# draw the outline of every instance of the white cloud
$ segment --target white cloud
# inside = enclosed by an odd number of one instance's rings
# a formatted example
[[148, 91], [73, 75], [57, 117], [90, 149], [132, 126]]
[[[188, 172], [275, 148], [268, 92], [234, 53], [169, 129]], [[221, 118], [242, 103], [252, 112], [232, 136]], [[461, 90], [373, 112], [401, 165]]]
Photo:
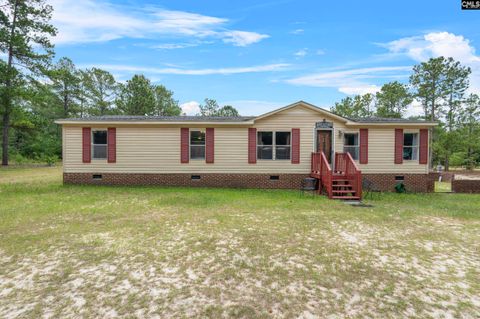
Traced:
[[472, 71], [471, 80], [471, 91], [480, 91], [480, 56], [476, 55], [475, 48], [471, 45], [470, 41], [462, 36], [447, 32], [432, 32], [422, 36], [406, 37], [381, 45], [389, 50], [391, 54], [398, 55], [405, 55], [414, 60], [420, 62], [428, 60], [429, 58], [441, 56], [447, 57], [451, 57], [465, 65], [471, 67]]
[[377, 67], [353, 69], [329, 72], [317, 73], [286, 80], [286, 82], [294, 85], [318, 87], [336, 88], [341, 92], [347, 94], [356, 94], [373, 93], [379, 90], [379, 86], [369, 83], [371, 80], [385, 80], [395, 78], [408, 77], [408, 73], [412, 68], [408, 66], [396, 66], [392, 67]]
[[194, 13], [178, 11], [158, 9], [153, 15], [158, 19], [153, 25], [156, 29], [155, 31], [160, 33], [192, 35], [198, 37], [205, 37], [214, 34], [213, 29], [227, 22], [227, 19], [207, 16]]
[[227, 43], [231, 43], [236, 46], [241, 46], [241, 47], [250, 45], [251, 44], [256, 43], [262, 40], [263, 39], [270, 37], [269, 36], [265, 34], [261, 34], [253, 32], [250, 32], [234, 30], [235, 31], [227, 31], [222, 33], [223, 37], [223, 42]]
[[301, 49], [295, 52], [294, 54], [295, 56], [301, 58], [299, 57], [303, 57], [307, 55], [308, 51], [308, 49], [304, 48], [305, 49]]
[[[50, 0], [54, 10], [51, 22], [58, 28], [58, 34], [53, 41], [58, 44], [66, 44], [108, 41], [121, 38], [143, 38], [156, 39], [160, 37], [178, 37], [198, 39], [203, 38], [221, 39], [224, 43], [231, 43], [237, 46], [246, 46], [260, 41], [270, 36], [254, 32], [226, 29], [225, 24], [230, 21], [225, 18], [208, 16], [189, 12], [169, 10], [161, 8], [134, 8], [115, 5], [104, 1], [84, 0]], [[169, 48], [175, 48], [171, 44]]]
[[176, 49], [180, 49], [185, 48], [198, 46], [200, 44], [196, 43], [163, 43], [165, 44], [160, 44], [151, 46], [151, 48], [158, 49], [167, 50]]
[[376, 85], [372, 85], [364, 84], [366, 85], [351, 86], [339, 87], [338, 90], [339, 91], [345, 94], [350, 95], [361, 95], [369, 93], [374, 93], [378, 92], [381, 88], [381, 87]]
[[480, 62], [480, 58], [475, 55], [475, 48], [470, 45], [470, 41], [462, 36], [446, 32], [434, 32], [419, 36], [403, 38], [382, 45], [393, 53], [405, 54], [414, 60], [419, 61], [424, 61], [430, 58], [439, 56], [452, 57], [457, 60], [467, 63], [476, 62]]
[[217, 68], [197, 69], [167, 68], [144, 67], [125, 65], [99, 64], [87, 65], [81, 67], [98, 67], [113, 72], [143, 73], [148, 74], [163, 74], [186, 75], [211, 75], [220, 74], [222, 75], [248, 73], [265, 72], [284, 70], [290, 64], [279, 63], [277, 64], [270, 64], [253, 66], [243, 67]]
[[407, 109], [406, 112], [406, 117], [416, 116], [420, 116], [424, 115], [422, 104], [419, 100], [415, 99], [413, 101]]
[[304, 33], [304, 29], [296, 29], [290, 32], [290, 34], [292, 34], [297, 35], [302, 34]]
[[324, 55], [326, 52], [324, 50], [320, 49], [319, 48], [316, 52], [317, 55]]
[[124, 37], [142, 37], [142, 31], [148, 27], [149, 23], [133, 16], [125, 14], [109, 4], [91, 0], [76, 1], [72, 0], [52, 0], [51, 3], [54, 9], [52, 17], [52, 22], [58, 29], [58, 33], [54, 40], [57, 44], [107, 41]]
[[199, 107], [200, 103], [196, 101], [189, 101], [191, 102], [187, 102], [180, 104], [183, 114], [184, 113], [187, 115], [195, 115], [199, 113], [200, 112], [200, 108]]

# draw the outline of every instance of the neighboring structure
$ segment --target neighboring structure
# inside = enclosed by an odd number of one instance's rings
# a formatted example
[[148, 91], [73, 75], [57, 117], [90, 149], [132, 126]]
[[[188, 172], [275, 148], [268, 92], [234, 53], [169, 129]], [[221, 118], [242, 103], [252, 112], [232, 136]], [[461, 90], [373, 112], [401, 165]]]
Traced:
[[[328, 167], [334, 177], [349, 170], [369, 180], [382, 190], [393, 191], [396, 184], [403, 181], [407, 191], [424, 192], [433, 191], [433, 175], [429, 172], [430, 154], [429, 146], [430, 130], [437, 123], [413, 120], [368, 118], [360, 119], [344, 118], [305, 102], [301, 101], [257, 117], [208, 117], [186, 116], [164, 117], [124, 116], [107, 116], [57, 120], [63, 127], [63, 149], [64, 183], [75, 184], [154, 185], [269, 188], [299, 188], [302, 180], [310, 175], [320, 179]], [[337, 187], [339, 193], [348, 188]], [[327, 164], [320, 173], [321, 164]]]

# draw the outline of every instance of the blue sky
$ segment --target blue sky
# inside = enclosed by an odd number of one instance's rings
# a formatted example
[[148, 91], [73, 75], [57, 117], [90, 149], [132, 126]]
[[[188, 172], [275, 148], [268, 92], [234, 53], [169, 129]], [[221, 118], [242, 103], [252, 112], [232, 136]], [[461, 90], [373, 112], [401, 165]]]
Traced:
[[[221, 104], [230, 104], [238, 108], [242, 115], [257, 115], [302, 99], [326, 109], [347, 95], [375, 92], [384, 83], [394, 80], [406, 82], [412, 65], [437, 55], [452, 56], [472, 68], [472, 91], [478, 91], [480, 87], [480, 57], [474, 50], [480, 46], [480, 11], [460, 11], [460, 0], [386, 2], [382, 1], [300, 1], [281, 0], [253, 1], [155, 1], [51, 0], [55, 10], [53, 22], [60, 31], [55, 41], [57, 57], [68, 56], [81, 68], [96, 66], [111, 71], [119, 81], [125, 81], [136, 73], [144, 74], [154, 82], [162, 84], [173, 91], [186, 113], [193, 114], [205, 97], [214, 98]], [[420, 112], [419, 106], [415, 104], [410, 113]]]

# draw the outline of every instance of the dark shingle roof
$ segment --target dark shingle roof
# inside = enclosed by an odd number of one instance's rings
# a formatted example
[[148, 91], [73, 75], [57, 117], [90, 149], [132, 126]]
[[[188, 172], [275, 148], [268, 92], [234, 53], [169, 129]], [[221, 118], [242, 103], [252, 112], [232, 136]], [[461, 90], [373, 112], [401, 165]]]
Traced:
[[140, 116], [118, 115], [110, 115], [106, 116], [94, 116], [79, 118], [69, 118], [64, 120], [73, 121], [84, 122], [95, 121], [144, 121], [177, 122], [242, 122], [251, 120], [255, 118], [250, 116], [227, 117], [211, 116]]
[[[119, 115], [107, 115], [105, 116], [92, 116], [80, 118], [69, 118], [63, 120], [78, 122], [96, 122], [123, 121], [127, 122], [134, 121], [169, 122], [228, 122], [239, 122], [237, 123], [247, 122], [255, 119], [255, 116], [222, 117], [220, 116], [141, 116]], [[373, 117], [365, 117], [363, 118], [345, 118], [351, 121], [358, 123], [433, 123], [427, 121], [416, 119], [389, 118]]]
[[350, 120], [354, 122], [363, 123], [434, 123], [432, 122], [431, 122], [419, 119], [414, 119], [394, 118], [393, 118], [371, 117], [365, 117], [361, 118], [347, 118]]

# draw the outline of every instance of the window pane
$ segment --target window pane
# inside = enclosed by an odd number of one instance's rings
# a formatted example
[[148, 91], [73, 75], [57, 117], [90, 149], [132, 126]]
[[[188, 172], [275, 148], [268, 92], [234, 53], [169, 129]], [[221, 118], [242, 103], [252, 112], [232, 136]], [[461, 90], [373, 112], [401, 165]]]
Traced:
[[96, 159], [106, 159], [107, 157], [107, 145], [93, 145], [93, 158]]
[[201, 131], [191, 131], [190, 134], [190, 144], [193, 145], [205, 145], [205, 132]]
[[257, 146], [257, 158], [260, 159], [273, 159], [273, 147], [271, 146]]
[[257, 137], [257, 145], [273, 145], [273, 136], [272, 132], [258, 132]]
[[289, 160], [290, 158], [290, 146], [276, 146], [276, 159], [279, 160]]
[[205, 146], [203, 145], [191, 145], [190, 148], [190, 155], [191, 159], [204, 159], [205, 157]]
[[344, 135], [344, 145], [349, 146], [357, 146], [358, 144], [358, 134], [354, 133], [349, 133]]
[[276, 145], [290, 145], [290, 132], [276, 132]]
[[93, 144], [107, 144], [107, 131], [93, 131]]
[[412, 147], [412, 160], [417, 160], [418, 149], [415, 145], [415, 147]]
[[413, 152], [412, 147], [404, 147], [403, 150], [403, 159], [406, 160], [412, 160], [413, 158]]
[[414, 146], [418, 145], [417, 141], [418, 135], [419, 134], [414, 133], [416, 134], [412, 134], [412, 145]]
[[359, 148], [356, 146], [344, 146], [344, 153], [345, 153], [349, 152], [354, 160], [358, 160], [359, 156]]
[[405, 133], [404, 136], [404, 146], [410, 146], [414, 145], [413, 142], [413, 137], [414, 139], [413, 135], [415, 135], [410, 133]]

